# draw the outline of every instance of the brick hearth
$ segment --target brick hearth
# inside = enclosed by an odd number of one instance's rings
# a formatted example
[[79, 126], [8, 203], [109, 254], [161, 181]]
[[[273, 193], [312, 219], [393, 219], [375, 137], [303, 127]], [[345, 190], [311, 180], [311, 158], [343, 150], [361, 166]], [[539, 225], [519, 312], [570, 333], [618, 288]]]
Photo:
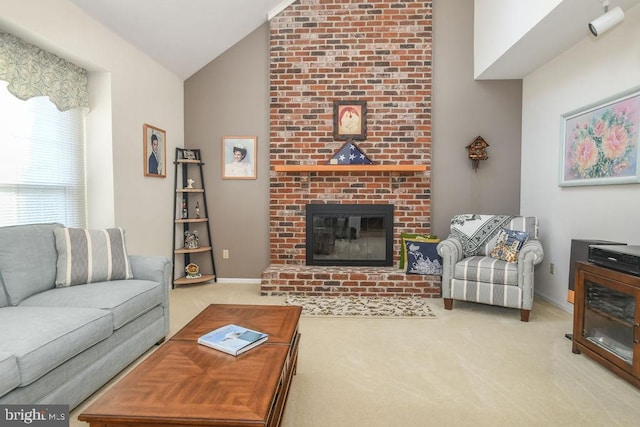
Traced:
[[[270, 21], [270, 265], [262, 276], [262, 294], [297, 293], [407, 295], [440, 296], [439, 277], [406, 275], [396, 268], [322, 267], [305, 267], [305, 206], [314, 203], [382, 203], [394, 205], [394, 265], [398, 264], [402, 232], [430, 233], [431, 83], [432, 1], [398, 0], [381, 0], [298, 0]], [[333, 104], [334, 100], [363, 100], [367, 102], [367, 140], [355, 142], [374, 163], [381, 165], [425, 165], [425, 172], [348, 171], [330, 172], [275, 172], [276, 165], [325, 164], [345, 142], [333, 140]]]
[[262, 275], [261, 291], [263, 295], [281, 295], [285, 294], [334, 296], [345, 295], [376, 296], [408, 296], [437, 297], [441, 296], [440, 276], [408, 275], [394, 267], [347, 267], [290, 266], [272, 265]]

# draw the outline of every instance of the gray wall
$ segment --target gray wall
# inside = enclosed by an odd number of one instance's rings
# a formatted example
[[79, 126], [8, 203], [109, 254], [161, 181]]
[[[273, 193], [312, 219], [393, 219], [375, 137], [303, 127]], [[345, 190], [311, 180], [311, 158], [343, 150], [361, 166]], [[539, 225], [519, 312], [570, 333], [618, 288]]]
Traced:
[[[447, 236], [450, 217], [458, 213], [487, 213], [518, 214], [520, 203], [521, 108], [522, 84], [521, 80], [499, 81], [473, 81], [473, 0], [448, 0], [444, 1], [434, 1], [433, 82], [432, 215], [432, 232], [442, 238]], [[479, 134], [490, 144], [487, 150], [490, 159], [481, 162], [478, 170], [474, 172], [465, 148]]]
[[[232, 48], [185, 81], [185, 147], [202, 149], [204, 163], [204, 176], [217, 274], [218, 278], [259, 278], [262, 272], [268, 265], [269, 224], [268, 219], [269, 195], [269, 40], [268, 25], [263, 25]], [[236, 180], [222, 179], [222, 136], [257, 136], [257, 180]], [[223, 249], [229, 250], [229, 259], [223, 259], [222, 254]]]
[[[218, 278], [257, 278], [268, 265], [268, 251], [269, 225], [268, 221], [269, 187], [268, 115], [269, 105], [269, 26], [265, 24], [242, 41], [206, 66], [185, 82], [185, 147], [202, 149], [205, 162], [205, 178]], [[453, 214], [466, 212], [519, 214], [520, 171], [521, 81], [473, 81], [473, 0], [434, 1], [433, 87], [432, 218], [432, 233], [445, 237], [448, 232], [449, 219]], [[258, 180], [221, 180], [221, 138], [225, 135], [258, 135]], [[489, 159], [482, 162], [478, 171], [474, 173], [464, 147], [481, 134], [489, 144]], [[222, 249], [230, 250], [230, 259], [222, 259]]]

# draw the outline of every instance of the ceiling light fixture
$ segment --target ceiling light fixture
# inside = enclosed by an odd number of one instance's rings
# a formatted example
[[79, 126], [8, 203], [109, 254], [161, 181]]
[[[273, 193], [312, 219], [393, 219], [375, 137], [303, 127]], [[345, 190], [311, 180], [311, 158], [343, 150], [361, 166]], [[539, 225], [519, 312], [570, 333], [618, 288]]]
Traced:
[[588, 25], [590, 32], [596, 37], [618, 24], [624, 19], [624, 14], [623, 10], [619, 7], [612, 8], [609, 12], [609, 0], [603, 0], [602, 2], [604, 11], [605, 13], [592, 21]]

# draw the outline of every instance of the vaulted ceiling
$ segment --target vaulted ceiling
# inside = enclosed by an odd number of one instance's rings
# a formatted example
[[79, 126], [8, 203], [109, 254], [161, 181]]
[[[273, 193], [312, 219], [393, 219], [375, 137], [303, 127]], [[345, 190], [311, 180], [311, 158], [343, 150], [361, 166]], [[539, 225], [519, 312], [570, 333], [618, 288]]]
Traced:
[[[269, 17], [283, 10], [296, 0], [70, 0], [97, 20], [134, 45], [181, 78], [185, 80], [267, 21]], [[479, 79], [517, 79], [523, 77], [588, 35], [586, 23], [602, 13], [602, 0], [558, 0], [557, 6], [543, 19], [480, 75]], [[640, 0], [609, 0], [611, 7], [619, 6], [626, 10], [640, 3]], [[437, 19], [437, 4], [434, 0], [434, 19]], [[514, 8], [518, 5], [506, 3]], [[514, 0], [500, 0], [508, 3]]]
[[278, 12], [293, 2], [293, 0], [70, 0], [90, 15], [131, 43], [181, 78], [186, 79], [268, 20], [268, 14]]

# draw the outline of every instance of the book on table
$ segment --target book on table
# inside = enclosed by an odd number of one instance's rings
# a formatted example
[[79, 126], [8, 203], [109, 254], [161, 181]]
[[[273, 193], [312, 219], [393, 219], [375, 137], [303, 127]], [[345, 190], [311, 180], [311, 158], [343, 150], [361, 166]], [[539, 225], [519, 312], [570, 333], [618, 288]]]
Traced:
[[228, 324], [212, 331], [198, 338], [197, 342], [202, 345], [207, 346], [226, 353], [236, 356], [268, 340], [268, 335], [264, 333], [245, 328], [234, 324]]

